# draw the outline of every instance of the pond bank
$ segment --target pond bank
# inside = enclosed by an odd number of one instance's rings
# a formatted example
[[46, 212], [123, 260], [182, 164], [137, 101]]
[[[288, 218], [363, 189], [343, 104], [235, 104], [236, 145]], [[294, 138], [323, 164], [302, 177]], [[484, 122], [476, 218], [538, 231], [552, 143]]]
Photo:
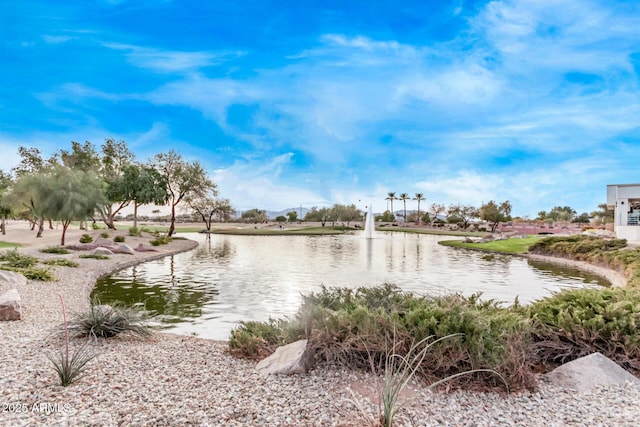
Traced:
[[[168, 245], [158, 247], [158, 252], [145, 252], [134, 255], [116, 255], [108, 260], [90, 260], [71, 258], [81, 264], [77, 269], [58, 267], [55, 272], [59, 282], [28, 282], [20, 291], [25, 309], [23, 321], [0, 322], [0, 365], [3, 369], [0, 385], [0, 426], [35, 425], [55, 425], [154, 426], [158, 425], [303, 426], [363, 425], [367, 414], [376, 415], [376, 380], [371, 374], [330, 366], [315, 369], [305, 376], [281, 377], [262, 377], [255, 369], [255, 363], [230, 357], [223, 342], [158, 332], [155, 340], [135, 341], [124, 338], [97, 341], [91, 345], [98, 357], [88, 364], [85, 375], [69, 387], [60, 387], [47, 356], [63, 348], [59, 328], [63, 319], [57, 294], [63, 295], [69, 312], [81, 310], [89, 303], [90, 290], [98, 277], [128, 266], [193, 248], [195, 241], [175, 240]], [[400, 413], [400, 424], [419, 425], [538, 425], [635, 425], [638, 417], [637, 403], [640, 399], [640, 387], [631, 384], [619, 387], [602, 387], [583, 395], [542, 382], [538, 392], [506, 396], [461, 391], [449, 394], [414, 385], [410, 387], [409, 401]], [[71, 257], [42, 254], [37, 249], [57, 243], [40, 240], [37, 245], [19, 249], [41, 259]], [[135, 247], [139, 240], [127, 237], [127, 243]], [[83, 342], [72, 340], [74, 348]]]

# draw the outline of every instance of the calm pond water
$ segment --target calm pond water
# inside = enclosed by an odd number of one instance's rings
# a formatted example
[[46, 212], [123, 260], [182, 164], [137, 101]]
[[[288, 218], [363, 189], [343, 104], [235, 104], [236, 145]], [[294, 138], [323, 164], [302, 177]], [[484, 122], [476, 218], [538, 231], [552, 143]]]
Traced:
[[531, 262], [523, 258], [450, 248], [438, 245], [438, 241], [455, 237], [402, 233], [378, 232], [375, 239], [364, 239], [361, 232], [353, 235], [331, 236], [242, 236], [186, 234], [185, 237], [198, 241], [200, 246], [194, 250], [131, 267], [99, 280], [93, 292], [104, 303], [119, 301], [129, 304], [142, 303], [150, 310], [159, 313], [162, 325], [179, 334], [192, 334], [211, 339], [228, 339], [229, 331], [242, 320], [265, 320], [287, 316], [296, 312], [301, 302], [301, 294], [319, 290], [321, 285], [347, 287], [373, 286], [388, 282], [420, 295], [457, 292], [467, 295], [481, 291], [484, 298], [496, 299], [510, 305], [517, 296], [522, 303], [534, 301], [563, 288], [608, 285], [606, 281], [590, 274], [549, 264]]

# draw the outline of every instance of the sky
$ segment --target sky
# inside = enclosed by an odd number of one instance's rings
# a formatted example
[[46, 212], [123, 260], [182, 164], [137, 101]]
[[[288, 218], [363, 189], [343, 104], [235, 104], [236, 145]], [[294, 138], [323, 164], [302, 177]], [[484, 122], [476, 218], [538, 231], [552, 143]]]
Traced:
[[[424, 194], [422, 209], [432, 203], [480, 205], [489, 201], [511, 201], [513, 215], [535, 218], [540, 211], [569, 205], [579, 213], [593, 211], [606, 200], [606, 184], [637, 183], [640, 154], [640, 2], [633, 0], [546, 0], [296, 1], [109, 0], [22, 1], [0, 0], [0, 169], [8, 171], [19, 163], [18, 146], [39, 148], [45, 156], [70, 147], [71, 141], [91, 141], [98, 149], [107, 137], [125, 141], [140, 163], [173, 148], [189, 161], [200, 161], [218, 187], [220, 197], [227, 198], [238, 211], [255, 208], [271, 210], [340, 204], [372, 205], [375, 212], [385, 211], [387, 193]], [[409, 201], [406, 208], [415, 210], [417, 202]]]

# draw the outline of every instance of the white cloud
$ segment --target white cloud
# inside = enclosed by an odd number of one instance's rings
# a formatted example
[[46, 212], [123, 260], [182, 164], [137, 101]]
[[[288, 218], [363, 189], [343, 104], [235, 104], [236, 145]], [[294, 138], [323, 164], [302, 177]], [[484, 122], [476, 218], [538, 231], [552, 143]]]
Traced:
[[254, 208], [277, 210], [285, 209], [302, 205], [308, 208], [319, 205], [329, 205], [333, 203], [320, 195], [304, 187], [281, 183], [280, 176], [282, 169], [290, 162], [291, 152], [276, 157], [257, 161], [237, 161], [232, 166], [216, 170], [213, 174], [213, 179], [219, 187], [220, 197], [230, 198], [234, 207], [241, 211]]
[[43, 35], [42, 37], [45, 42], [49, 44], [61, 44], [71, 40], [73, 38], [69, 36], [61, 36], [47, 35]]
[[223, 63], [229, 59], [243, 54], [242, 52], [236, 51], [219, 51], [215, 52], [197, 51], [192, 52], [164, 50], [123, 44], [111, 43], [107, 43], [103, 46], [116, 50], [127, 51], [126, 55], [127, 59], [132, 65], [143, 68], [151, 69], [158, 72], [167, 73], [190, 71], [196, 71], [201, 68], [218, 65]]

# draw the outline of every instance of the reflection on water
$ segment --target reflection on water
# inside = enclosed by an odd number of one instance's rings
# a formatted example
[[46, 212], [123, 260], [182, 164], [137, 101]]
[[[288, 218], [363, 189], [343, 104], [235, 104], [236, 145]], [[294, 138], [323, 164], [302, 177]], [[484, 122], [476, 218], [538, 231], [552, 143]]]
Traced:
[[420, 295], [459, 292], [466, 295], [480, 291], [484, 296], [511, 304], [517, 296], [522, 303], [532, 302], [562, 288], [607, 285], [606, 281], [587, 273], [507, 255], [493, 255], [441, 246], [436, 241], [452, 237], [387, 232], [378, 234], [376, 239], [364, 239], [361, 234], [340, 236], [239, 236], [190, 234], [186, 237], [199, 241], [200, 245], [195, 251], [178, 254], [130, 268], [99, 280], [93, 292], [102, 302], [121, 301], [127, 304], [144, 303], [148, 309], [161, 314], [160, 320], [174, 332], [216, 339], [227, 339], [230, 329], [242, 320], [264, 320], [292, 315], [299, 308], [301, 294], [317, 291], [321, 285], [346, 287], [373, 286], [388, 282]]

